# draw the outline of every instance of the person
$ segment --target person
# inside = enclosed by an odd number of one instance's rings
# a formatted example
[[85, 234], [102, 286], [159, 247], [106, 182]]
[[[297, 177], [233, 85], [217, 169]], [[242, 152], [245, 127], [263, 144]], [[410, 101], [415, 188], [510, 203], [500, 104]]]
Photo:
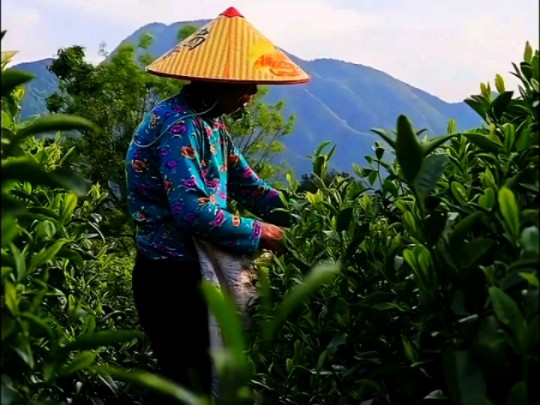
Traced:
[[[193, 238], [199, 238], [225, 251], [240, 255], [251, 255], [262, 249], [278, 251], [282, 248], [283, 228], [290, 224], [287, 213], [275, 209], [283, 208], [280, 192], [258, 177], [230, 138], [223, 117], [246, 107], [257, 92], [259, 84], [287, 84], [308, 82], [309, 76], [245, 20], [237, 10], [230, 8], [147, 67], [148, 73], [190, 81], [178, 94], [162, 101], [149, 112], [134, 133], [126, 158], [127, 194], [129, 212], [136, 225], [137, 252], [132, 277], [134, 298], [141, 325], [149, 337], [161, 374], [190, 390], [209, 395], [211, 390], [211, 362], [209, 354], [208, 309], [199, 287], [201, 274]], [[228, 211], [228, 198], [238, 201], [259, 219], [238, 216]]]

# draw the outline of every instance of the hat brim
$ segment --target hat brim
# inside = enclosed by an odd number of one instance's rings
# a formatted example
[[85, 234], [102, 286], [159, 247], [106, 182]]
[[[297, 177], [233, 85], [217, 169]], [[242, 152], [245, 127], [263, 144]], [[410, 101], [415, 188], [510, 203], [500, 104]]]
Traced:
[[231, 8], [178, 44], [146, 67], [146, 72], [159, 76], [183, 80], [215, 82], [259, 84], [275, 85], [284, 84], [299, 84], [309, 82], [311, 77], [304, 71], [288, 56], [241, 16], [236, 10]]
[[146, 67], [146, 72], [153, 75], [161, 77], [174, 79], [181, 80], [191, 81], [212, 82], [220, 83], [241, 84], [249, 84], [272, 85], [282, 85], [303, 84], [308, 83], [311, 79], [310, 75], [303, 79], [289, 80], [275, 81], [277, 80], [235, 80], [219, 78], [204, 77], [186, 76], [179, 75], [162, 72], [154, 71]]

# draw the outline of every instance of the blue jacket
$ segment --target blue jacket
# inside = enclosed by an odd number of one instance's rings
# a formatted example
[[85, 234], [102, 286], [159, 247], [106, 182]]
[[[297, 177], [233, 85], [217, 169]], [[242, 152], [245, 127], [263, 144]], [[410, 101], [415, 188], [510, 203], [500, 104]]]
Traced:
[[267, 221], [280, 225], [287, 225], [287, 215], [283, 212], [271, 212], [276, 208], [283, 208], [280, 193], [258, 177], [232, 142], [221, 118], [204, 119], [188, 109], [181, 93], [159, 103], [146, 117], [135, 132], [129, 147], [126, 160], [127, 196], [129, 211], [137, 226], [137, 245], [140, 252], [151, 259], [172, 258], [196, 260], [197, 256], [192, 239], [193, 235], [211, 243], [218, 248], [237, 254], [250, 254], [258, 251], [261, 232], [261, 222], [255, 219], [236, 216], [226, 210], [229, 196], [241, 203], [254, 214]]

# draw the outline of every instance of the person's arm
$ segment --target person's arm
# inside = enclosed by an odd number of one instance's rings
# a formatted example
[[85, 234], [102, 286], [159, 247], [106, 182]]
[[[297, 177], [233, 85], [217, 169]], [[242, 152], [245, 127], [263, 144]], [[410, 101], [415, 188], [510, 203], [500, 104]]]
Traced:
[[280, 197], [280, 192], [269, 185], [257, 175], [249, 165], [239, 150], [233, 145], [232, 141], [228, 136], [228, 190], [231, 197], [242, 204], [251, 212], [266, 221], [276, 225], [286, 227], [290, 226], [291, 219], [289, 213], [281, 210], [277, 211], [275, 210], [285, 208]]
[[213, 197], [205, 191], [204, 183], [201, 177], [202, 173], [201, 157], [199, 155], [201, 137], [192, 120], [188, 119], [175, 125], [162, 137], [158, 151], [161, 161], [161, 172], [167, 185], [169, 202], [176, 222], [178, 226], [211, 243], [217, 247], [224, 248], [235, 253], [244, 254], [251, 254], [258, 250], [261, 234], [261, 223], [254, 219], [238, 217], [217, 206]]

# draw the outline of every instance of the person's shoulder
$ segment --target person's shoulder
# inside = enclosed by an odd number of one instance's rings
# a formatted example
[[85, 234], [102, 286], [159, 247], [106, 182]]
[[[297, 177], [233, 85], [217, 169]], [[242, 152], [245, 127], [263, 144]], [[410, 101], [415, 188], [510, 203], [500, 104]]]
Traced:
[[159, 121], [164, 122], [170, 119], [182, 119], [188, 115], [188, 110], [185, 103], [179, 95], [175, 95], [161, 101], [150, 110], [149, 115], [151, 117], [153, 116], [155, 120]]
[[189, 111], [182, 99], [178, 94], [161, 101], [149, 110], [137, 131], [140, 136], [143, 133], [152, 134], [151, 137], [165, 131], [166, 132], [170, 131], [171, 127], [180, 123], [187, 127], [191, 126]]

